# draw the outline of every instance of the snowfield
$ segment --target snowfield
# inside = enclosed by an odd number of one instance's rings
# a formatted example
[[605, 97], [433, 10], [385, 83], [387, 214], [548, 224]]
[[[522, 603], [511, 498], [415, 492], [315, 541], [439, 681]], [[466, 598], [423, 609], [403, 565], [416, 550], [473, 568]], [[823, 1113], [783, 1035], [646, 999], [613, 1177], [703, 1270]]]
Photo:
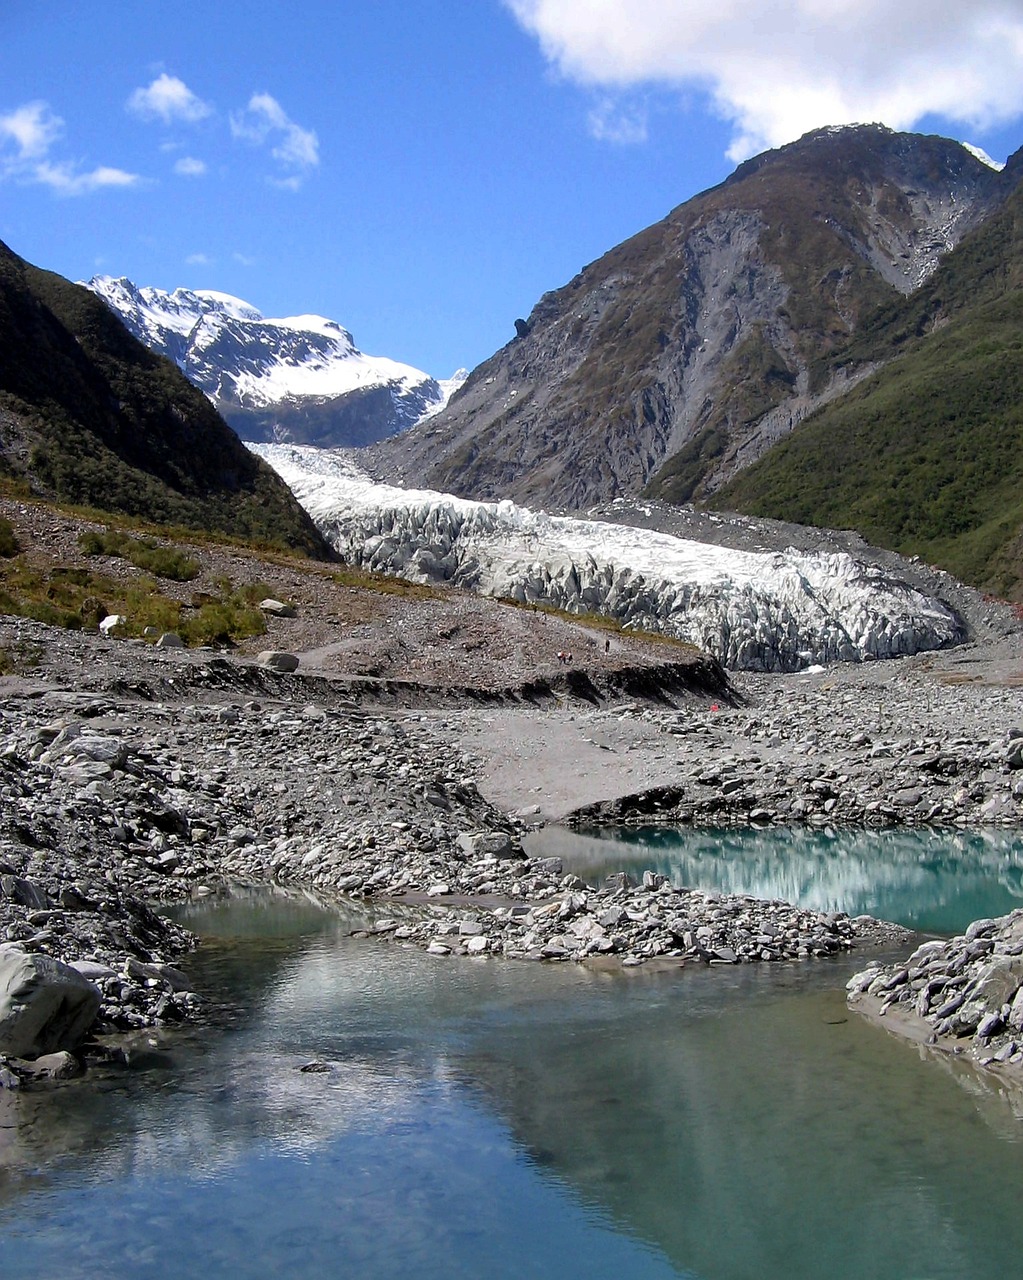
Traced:
[[218, 291], [177, 289], [172, 292], [99, 275], [86, 284], [120, 316], [132, 333], [148, 346], [169, 356], [215, 401], [228, 401], [249, 409], [261, 409], [296, 400], [336, 398], [375, 387], [390, 387], [397, 398], [410, 401], [408, 426], [419, 417], [438, 412], [467, 375], [463, 369], [442, 383], [413, 367], [388, 358], [366, 355], [355, 346], [351, 333], [335, 321], [314, 314], [269, 319], [248, 302]]
[[955, 644], [965, 639], [965, 625], [952, 608], [846, 552], [742, 551], [623, 525], [548, 515], [504, 502], [484, 504], [430, 491], [405, 490], [373, 483], [346, 454], [304, 446], [251, 445], [287, 482], [330, 543], [352, 564], [421, 581], [445, 582], [495, 597], [611, 616], [624, 626], [661, 632], [705, 648], [731, 669], [794, 671], [814, 664], [896, 657]]

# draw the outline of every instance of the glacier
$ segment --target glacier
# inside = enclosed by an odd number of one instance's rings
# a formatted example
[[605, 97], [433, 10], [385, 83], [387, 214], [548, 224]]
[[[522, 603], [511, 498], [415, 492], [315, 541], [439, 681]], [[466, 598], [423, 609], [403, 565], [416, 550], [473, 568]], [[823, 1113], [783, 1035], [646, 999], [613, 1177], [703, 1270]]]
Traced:
[[743, 551], [629, 526], [533, 511], [508, 501], [478, 502], [431, 491], [402, 489], [374, 483], [345, 452], [290, 445], [249, 445], [281, 475], [327, 539], [350, 564], [423, 582], [440, 582], [528, 605], [546, 605], [574, 613], [599, 613], [614, 618], [625, 628], [658, 632], [691, 643], [713, 654], [727, 669], [794, 671], [813, 665], [899, 657], [953, 645], [966, 639], [966, 627], [954, 609], [938, 598], [923, 593], [876, 564], [843, 551]]

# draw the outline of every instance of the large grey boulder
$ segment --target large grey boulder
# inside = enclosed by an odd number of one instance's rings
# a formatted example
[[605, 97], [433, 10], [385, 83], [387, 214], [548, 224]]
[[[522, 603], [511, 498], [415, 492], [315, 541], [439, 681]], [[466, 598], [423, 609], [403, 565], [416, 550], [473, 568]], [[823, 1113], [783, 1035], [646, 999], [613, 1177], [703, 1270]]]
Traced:
[[21, 1058], [34, 1058], [64, 1050], [73, 1050], [81, 1041], [96, 1018], [101, 1002], [100, 991], [79, 972], [47, 955], [27, 952], [11, 946], [0, 946], [0, 1054]]
[[272, 598], [268, 598], [260, 601], [259, 608], [264, 612], [282, 618], [290, 619], [297, 617], [297, 612], [293, 605]]
[[470, 858], [486, 858], [502, 860], [510, 860], [522, 857], [521, 851], [515, 848], [509, 835], [503, 832], [493, 831], [461, 832], [457, 838], [457, 843], [464, 855]]
[[299, 665], [299, 659], [297, 655], [282, 651], [263, 651], [258, 656], [258, 660], [261, 665], [278, 672], [287, 673], [295, 672]]

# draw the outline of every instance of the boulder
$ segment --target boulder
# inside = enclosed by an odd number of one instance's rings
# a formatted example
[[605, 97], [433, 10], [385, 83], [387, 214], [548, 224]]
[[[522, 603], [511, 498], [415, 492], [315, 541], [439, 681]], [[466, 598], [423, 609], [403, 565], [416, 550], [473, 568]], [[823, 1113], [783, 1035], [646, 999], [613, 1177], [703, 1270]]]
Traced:
[[156, 647], [160, 649], [180, 649], [185, 647], [182, 638], [176, 632], [164, 632], [156, 641]]
[[278, 672], [287, 673], [294, 672], [299, 667], [299, 659], [297, 655], [282, 651], [264, 651], [258, 655], [258, 660], [261, 665]]
[[51, 906], [48, 895], [41, 886], [30, 880], [10, 874], [2, 874], [0, 878], [0, 894], [20, 905], [33, 910], [45, 910]]
[[122, 769], [128, 758], [128, 747], [121, 738], [113, 735], [85, 731], [63, 743], [58, 738], [49, 752], [54, 759], [61, 757], [80, 760], [87, 760], [108, 765], [112, 769]]
[[297, 615], [296, 609], [291, 605], [272, 598], [263, 599], [259, 604], [259, 608], [264, 612], [280, 618], [295, 618]]
[[74, 1050], [93, 1023], [101, 1005], [101, 995], [98, 989], [79, 972], [47, 955], [27, 952], [15, 947], [1, 946], [0, 951], [0, 1053], [19, 1058], [35, 1058], [64, 1050]]
[[59, 1080], [70, 1079], [83, 1074], [84, 1067], [75, 1056], [66, 1050], [44, 1055], [30, 1061], [14, 1058], [9, 1064], [13, 1071], [23, 1079], [34, 1080]]
[[504, 860], [516, 859], [522, 856], [521, 852], [515, 848], [509, 835], [503, 832], [486, 831], [473, 833], [463, 832], [457, 838], [457, 844], [467, 857], [478, 858], [490, 858]]
[[108, 637], [123, 637], [126, 633], [127, 620], [123, 615], [111, 614], [101, 620], [98, 624], [100, 633]]

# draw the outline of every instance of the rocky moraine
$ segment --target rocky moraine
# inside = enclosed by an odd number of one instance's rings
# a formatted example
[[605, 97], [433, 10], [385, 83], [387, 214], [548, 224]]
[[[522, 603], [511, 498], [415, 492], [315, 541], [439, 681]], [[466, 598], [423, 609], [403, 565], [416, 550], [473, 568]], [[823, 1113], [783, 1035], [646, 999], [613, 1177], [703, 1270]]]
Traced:
[[[621, 874], [591, 886], [550, 858], [526, 856], [522, 836], [540, 817], [742, 823], [1019, 825], [1023, 816], [1023, 741], [1014, 682], [962, 679], [952, 667], [970, 654], [946, 655], [945, 680], [917, 660], [785, 677], [737, 677], [729, 702], [710, 693], [602, 703], [550, 694], [536, 704], [430, 706], [421, 693], [403, 699], [393, 682], [350, 682], [272, 671], [252, 660], [53, 631], [40, 624], [3, 620], [0, 639], [10, 651], [32, 651], [38, 665], [5, 679], [0, 721], [0, 986], [31, 957], [48, 957], [74, 969], [93, 993], [95, 1021], [79, 1057], [102, 1052], [103, 1036], [202, 1015], [187, 976], [192, 936], [153, 910], [159, 904], [228, 892], [232, 883], [277, 883], [365, 902], [368, 933], [436, 955], [620, 964], [727, 964], [805, 959], [909, 939], [904, 930], [863, 917], [803, 910], [784, 903], [690, 891], [647, 872], [640, 884]], [[600, 803], [529, 803], [543, 758], [509, 774], [515, 746], [564, 740], [601, 758]], [[0, 1042], [9, 1086], [36, 1072], [63, 1074], [78, 1066], [67, 1054], [28, 1063], [56, 1045]], [[998, 993], [999, 1030], [1015, 1027], [1014, 996], [1002, 983]], [[1001, 924], [990, 924], [968, 944], [995, 952]], [[1002, 1059], [1023, 1060], [1022, 1031]], [[875, 968], [863, 987], [877, 992], [886, 972]], [[961, 967], [945, 983], [959, 992]]]

